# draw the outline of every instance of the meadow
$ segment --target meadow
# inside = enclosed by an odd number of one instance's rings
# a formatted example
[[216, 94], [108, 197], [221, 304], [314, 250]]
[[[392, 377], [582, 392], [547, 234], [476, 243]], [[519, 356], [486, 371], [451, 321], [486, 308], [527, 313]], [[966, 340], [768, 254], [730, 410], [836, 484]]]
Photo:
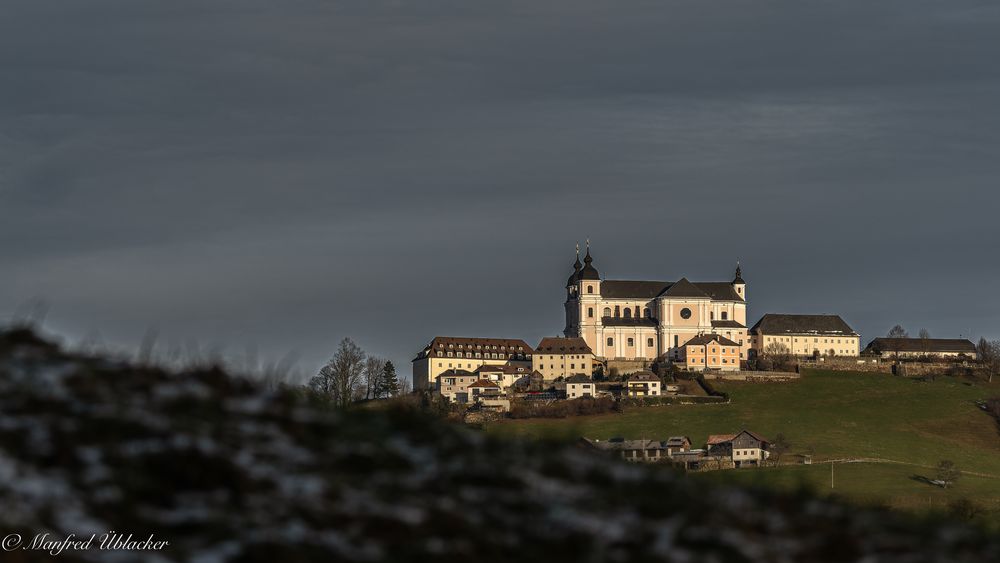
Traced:
[[[692, 478], [786, 487], [809, 486], [820, 491], [830, 491], [830, 460], [877, 459], [885, 462], [836, 464], [834, 492], [855, 500], [911, 509], [940, 508], [956, 498], [967, 497], [987, 507], [1000, 507], [1000, 434], [994, 420], [976, 406], [976, 401], [1000, 395], [1000, 384], [962, 378], [939, 377], [932, 381], [896, 377], [883, 374], [805, 370], [801, 380], [787, 383], [712, 383], [716, 388], [729, 394], [731, 403], [720, 405], [675, 405], [627, 409], [624, 413], [572, 418], [505, 421], [489, 429], [500, 435], [571, 440], [581, 437], [604, 440], [613, 437], [660, 439], [678, 435], [688, 436], [696, 447], [701, 447], [709, 434], [725, 434], [747, 428], [772, 439], [781, 432], [792, 446], [782, 461], [795, 463], [798, 454], [811, 453], [813, 464], [698, 474]], [[942, 489], [921, 480], [934, 477], [934, 466], [947, 458], [965, 473], [951, 489]]]

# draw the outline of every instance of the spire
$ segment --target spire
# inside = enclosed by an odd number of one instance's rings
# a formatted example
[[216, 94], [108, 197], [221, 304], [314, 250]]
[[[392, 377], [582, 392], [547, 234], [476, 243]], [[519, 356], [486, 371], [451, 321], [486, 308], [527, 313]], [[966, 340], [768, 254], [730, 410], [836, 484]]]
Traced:
[[735, 285], [738, 284], [745, 284], [745, 282], [742, 278], [741, 274], [742, 274], [741, 268], [740, 261], [738, 260], [734, 279], [732, 283]]
[[567, 287], [575, 286], [577, 282], [580, 278], [580, 274], [582, 266], [579, 255], [579, 245], [577, 242], [576, 247], [576, 258], [575, 262], [573, 266], [574, 272], [569, 278], [567, 282]]
[[586, 254], [584, 260], [585, 265], [580, 273], [580, 279], [599, 280], [600, 278], [599, 272], [596, 269], [592, 264], [593, 260], [590, 253], [590, 243], [589, 238], [586, 241]]

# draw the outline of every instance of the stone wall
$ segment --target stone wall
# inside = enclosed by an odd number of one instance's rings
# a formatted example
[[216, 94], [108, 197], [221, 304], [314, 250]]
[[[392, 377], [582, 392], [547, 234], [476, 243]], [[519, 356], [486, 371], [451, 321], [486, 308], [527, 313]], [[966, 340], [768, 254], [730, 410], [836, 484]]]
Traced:
[[726, 381], [761, 382], [785, 382], [798, 380], [802, 377], [799, 374], [791, 372], [744, 371], [739, 372], [721, 373], [704, 373], [706, 379]]

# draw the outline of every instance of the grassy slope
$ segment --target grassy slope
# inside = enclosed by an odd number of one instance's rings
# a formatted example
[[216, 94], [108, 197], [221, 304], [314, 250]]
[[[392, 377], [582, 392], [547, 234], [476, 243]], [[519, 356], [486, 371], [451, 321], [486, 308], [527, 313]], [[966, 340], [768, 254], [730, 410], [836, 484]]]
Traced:
[[[608, 438], [612, 436], [662, 438], [672, 435], [688, 435], [695, 444], [703, 444], [708, 435], [748, 428], [772, 438], [781, 431], [793, 445], [792, 452], [815, 448], [815, 461], [848, 457], [876, 457], [930, 466], [949, 458], [961, 469], [1000, 476], [1000, 437], [991, 419], [974, 405], [974, 400], [1000, 395], [1000, 387], [943, 377], [929, 383], [883, 375], [808, 370], [800, 382], [777, 384], [718, 384], [719, 389], [729, 392], [733, 402], [727, 405], [683, 405], [634, 409], [624, 414], [553, 420], [509, 421], [494, 427], [496, 432], [509, 435]], [[877, 500], [891, 504], [919, 504], [921, 497], [940, 493], [959, 494], [963, 488], [976, 497], [1000, 500], [1000, 479], [976, 479], [967, 476], [955, 491], [941, 491], [909, 478], [913, 474], [932, 476], [933, 470], [910, 466], [872, 466], [867, 464], [843, 469], [846, 477], [839, 492], [856, 498]], [[801, 480], [829, 485], [829, 465], [809, 468], [784, 468], [748, 475], [713, 477], [724, 479], [758, 479], [783, 485]]]

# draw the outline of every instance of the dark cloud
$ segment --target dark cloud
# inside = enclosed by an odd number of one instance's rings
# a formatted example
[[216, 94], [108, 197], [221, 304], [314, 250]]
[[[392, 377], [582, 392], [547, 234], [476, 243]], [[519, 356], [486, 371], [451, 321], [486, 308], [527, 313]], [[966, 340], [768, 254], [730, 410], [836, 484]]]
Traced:
[[591, 236], [599, 269], [610, 277], [727, 279], [738, 256], [745, 265], [754, 320], [765, 312], [838, 312], [870, 338], [898, 322], [939, 335], [1000, 335], [995, 252], [1000, 143], [1000, 66], [1000, 9], [993, 2], [666, 2], [528, 1], [487, 5], [466, 2], [182, 1], [142, 2], [99, 0], [85, 3], [7, 2], [0, 29], [0, 311], [12, 311], [35, 296], [52, 303], [49, 326], [76, 338], [98, 331], [109, 341], [133, 347], [148, 326], [159, 326], [165, 337], [239, 349], [254, 343], [270, 358], [297, 350], [308, 372], [346, 335], [406, 366], [412, 354], [435, 334], [518, 336], [531, 340], [561, 330], [563, 287], [576, 241]]

